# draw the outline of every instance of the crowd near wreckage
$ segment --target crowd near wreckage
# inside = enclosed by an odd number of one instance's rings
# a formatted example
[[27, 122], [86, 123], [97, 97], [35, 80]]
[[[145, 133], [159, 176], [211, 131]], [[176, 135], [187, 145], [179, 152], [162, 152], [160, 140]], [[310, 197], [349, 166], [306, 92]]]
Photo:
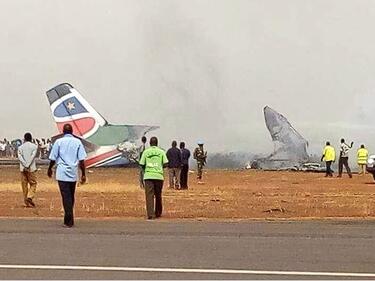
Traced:
[[[274, 144], [274, 151], [269, 156], [256, 158], [251, 164], [247, 165], [247, 168], [267, 170], [286, 171], [322, 172], [320, 173], [326, 172], [326, 168], [309, 156], [307, 151], [308, 145], [308, 141], [299, 133], [295, 130], [288, 120], [284, 116], [268, 106], [264, 108], [265, 123]], [[375, 181], [375, 155], [366, 156], [365, 167], [368, 172], [373, 175]], [[353, 143], [348, 147], [352, 148]], [[362, 144], [360, 148], [365, 147]], [[340, 141], [344, 142], [344, 138]]]
[[[76, 137], [80, 138], [88, 155], [84, 165], [89, 168], [96, 167], [123, 166], [138, 162], [141, 145], [140, 138], [150, 132], [159, 128], [158, 126], [138, 125], [115, 125], [111, 124], [89, 104], [75, 88], [70, 83], [64, 83], [56, 86], [46, 92], [52, 114], [60, 134], [49, 139], [35, 140], [41, 150], [38, 154], [38, 159], [47, 159], [50, 148], [55, 141], [63, 136], [62, 129], [65, 124], [70, 124], [73, 128]], [[293, 171], [324, 172], [325, 168], [314, 158], [308, 155], [308, 142], [290, 123], [284, 116], [266, 105], [263, 110], [266, 125], [274, 145], [274, 151], [266, 157], [256, 157], [245, 167], [250, 169], [273, 170], [279, 171], [288, 170]], [[11, 142], [5, 140], [0, 142], [0, 157], [5, 164], [4, 158], [17, 158], [17, 147], [23, 142], [18, 139]], [[368, 158], [367, 171], [375, 175], [375, 155]]]
[[[122, 165], [132, 163], [137, 163], [139, 167], [139, 186], [144, 189], [146, 198], [147, 219], [159, 218], [162, 214], [162, 191], [164, 180], [164, 168], [168, 168], [169, 182], [169, 188], [179, 189], [188, 189], [188, 179], [190, 150], [182, 162], [184, 153], [177, 146], [177, 141], [172, 141], [172, 147], [166, 152], [158, 146], [158, 139], [154, 136], [149, 140], [150, 146], [146, 148], [146, 134], [159, 127], [143, 125], [114, 125], [107, 122], [70, 84], [64, 83], [53, 88], [46, 92], [51, 111], [60, 134], [53, 137], [51, 141], [33, 143], [32, 136], [29, 132], [24, 134], [24, 143], [17, 141], [11, 147], [9, 142], [5, 140], [1, 144], [1, 149], [12, 147], [19, 152], [13, 152], [13, 156], [17, 155], [20, 162], [21, 180], [25, 206], [35, 208], [34, 197], [37, 184], [36, 172], [38, 169], [35, 162], [37, 152], [43, 147], [47, 150], [41, 154], [48, 155], [50, 161], [47, 174], [50, 179], [53, 175], [53, 168], [57, 164], [55, 175], [62, 197], [64, 212], [64, 227], [70, 227], [74, 225], [73, 211], [75, 190], [78, 179], [78, 166], [80, 170], [80, 184], [86, 184], [86, 168]], [[326, 165], [325, 169], [318, 163], [312, 162], [307, 150], [308, 142], [301, 134], [297, 132], [285, 117], [266, 105], [264, 109], [265, 123], [274, 144], [274, 151], [266, 157], [259, 157], [251, 163], [250, 168], [268, 170], [286, 170], [316, 172], [326, 172], [326, 177], [333, 177], [331, 166], [336, 159], [336, 151], [327, 140], [321, 159]], [[366, 171], [373, 174], [375, 180], [375, 156], [369, 156], [366, 146], [362, 145], [357, 152], [357, 163], [364, 176]], [[198, 141], [198, 147], [194, 149], [193, 157], [196, 161], [198, 184], [203, 184], [203, 168], [207, 162], [207, 151], [204, 150], [202, 141]], [[353, 142], [349, 145], [341, 138], [338, 177], [342, 177], [343, 166], [345, 166], [348, 176], [352, 178], [351, 170], [348, 164], [349, 151], [353, 146]], [[285, 212], [282, 208], [270, 208], [269, 212], [276, 211]], [[186, 167], [182, 176], [181, 170], [185, 164]], [[181, 149], [185, 148], [185, 143], [181, 142]]]
[[[11, 141], [7, 140], [7, 138], [2, 139], [4, 140], [0, 140], [0, 155], [1, 165], [12, 165], [18, 162], [18, 149], [22, 144], [22, 139], [15, 139]], [[45, 164], [52, 146], [52, 142], [51, 139], [45, 138], [36, 138], [31, 141], [37, 145], [38, 149], [36, 157], [38, 164]]]

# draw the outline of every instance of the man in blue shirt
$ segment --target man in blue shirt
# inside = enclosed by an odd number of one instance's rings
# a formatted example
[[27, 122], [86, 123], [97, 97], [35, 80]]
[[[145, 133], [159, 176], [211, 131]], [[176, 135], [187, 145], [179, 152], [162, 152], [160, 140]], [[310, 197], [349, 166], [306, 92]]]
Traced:
[[56, 176], [62, 197], [64, 212], [64, 225], [71, 228], [74, 224], [74, 218], [73, 213], [75, 189], [78, 176], [78, 165], [81, 170], [81, 183], [84, 184], [86, 180], [84, 160], [87, 155], [81, 141], [73, 135], [73, 127], [69, 124], [65, 124], [63, 128], [64, 137], [57, 140], [53, 145], [49, 158], [51, 161], [48, 170], [48, 175], [51, 179], [53, 173], [52, 168], [57, 163]]

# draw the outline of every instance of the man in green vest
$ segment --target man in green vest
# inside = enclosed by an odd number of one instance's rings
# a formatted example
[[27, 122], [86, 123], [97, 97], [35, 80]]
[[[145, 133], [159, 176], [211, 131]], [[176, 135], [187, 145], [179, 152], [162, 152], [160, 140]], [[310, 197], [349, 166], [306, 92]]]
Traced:
[[158, 147], [158, 140], [155, 136], [150, 139], [150, 147], [145, 150], [142, 154], [139, 164], [144, 168], [144, 177], [146, 204], [147, 218], [151, 220], [160, 217], [162, 214], [162, 192], [164, 177], [164, 169], [168, 163], [168, 160], [165, 151]]
[[334, 162], [336, 157], [335, 153], [335, 149], [331, 146], [329, 141], [327, 141], [326, 144], [325, 149], [324, 147], [323, 154], [321, 160], [321, 161], [325, 161], [326, 165], [326, 173], [325, 177], [332, 177], [333, 175], [333, 171], [331, 170], [331, 166], [333, 162]]
[[358, 150], [357, 153], [357, 161], [359, 168], [359, 175], [365, 175], [366, 173], [366, 169], [368, 157], [369, 154], [368, 151], [363, 144], [362, 144]]

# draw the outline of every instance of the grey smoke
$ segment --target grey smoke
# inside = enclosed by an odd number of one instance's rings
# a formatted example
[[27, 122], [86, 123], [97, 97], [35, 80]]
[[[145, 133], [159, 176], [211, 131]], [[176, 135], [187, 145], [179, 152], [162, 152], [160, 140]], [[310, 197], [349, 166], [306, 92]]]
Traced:
[[70, 82], [87, 98], [94, 107], [113, 123], [160, 125], [161, 129], [155, 133], [159, 136], [164, 147], [168, 147], [172, 139], [185, 140], [192, 149], [197, 139], [203, 139], [209, 152], [244, 151], [254, 153], [266, 153], [272, 150], [273, 146], [263, 120], [262, 108], [267, 104], [285, 114], [293, 125], [309, 142], [309, 152], [319, 154], [326, 140], [330, 140], [337, 148], [340, 137], [355, 141], [356, 148], [362, 142], [375, 152], [373, 117], [375, 78], [375, 37], [371, 35], [375, 20], [375, 2], [370, 0], [357, 1], [343, 0], [252, 0], [153, 1], [89, 0], [0, 0], [0, 35], [3, 41], [0, 56], [1, 107], [0, 114], [0, 136], [18, 137], [30, 129], [37, 137], [57, 133], [43, 92], [59, 82]]

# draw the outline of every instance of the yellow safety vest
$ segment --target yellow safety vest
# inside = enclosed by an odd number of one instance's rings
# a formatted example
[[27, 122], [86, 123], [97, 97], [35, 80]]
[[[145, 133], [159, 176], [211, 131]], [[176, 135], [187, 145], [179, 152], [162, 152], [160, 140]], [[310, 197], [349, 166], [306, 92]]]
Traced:
[[368, 154], [368, 150], [364, 148], [360, 148], [357, 153], [357, 163], [363, 165], [363, 164], [367, 164]]
[[335, 161], [335, 149], [331, 146], [326, 146], [324, 149], [323, 153], [324, 157], [324, 161]]

